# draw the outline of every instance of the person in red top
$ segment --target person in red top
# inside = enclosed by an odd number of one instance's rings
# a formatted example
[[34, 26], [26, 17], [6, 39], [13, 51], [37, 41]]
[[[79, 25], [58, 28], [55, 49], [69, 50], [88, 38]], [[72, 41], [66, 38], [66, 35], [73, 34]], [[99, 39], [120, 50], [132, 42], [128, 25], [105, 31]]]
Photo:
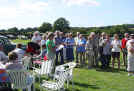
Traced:
[[122, 40], [122, 47], [121, 45], [122, 49], [123, 55], [124, 66], [126, 66], [127, 56], [127, 51], [126, 44], [129, 38], [129, 34], [127, 32], [126, 34], [125, 32], [124, 37]]

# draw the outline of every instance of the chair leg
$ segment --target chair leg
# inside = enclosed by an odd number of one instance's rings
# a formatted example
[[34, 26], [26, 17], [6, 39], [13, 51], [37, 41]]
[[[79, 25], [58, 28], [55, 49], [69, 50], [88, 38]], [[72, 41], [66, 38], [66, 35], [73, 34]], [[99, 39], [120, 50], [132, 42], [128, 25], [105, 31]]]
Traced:
[[28, 91], [31, 91], [31, 86], [28, 86]]
[[33, 82], [32, 90], [35, 91], [35, 86]]
[[72, 81], [72, 90], [74, 87], [73, 78]]
[[67, 81], [67, 89], [69, 86], [69, 78]]

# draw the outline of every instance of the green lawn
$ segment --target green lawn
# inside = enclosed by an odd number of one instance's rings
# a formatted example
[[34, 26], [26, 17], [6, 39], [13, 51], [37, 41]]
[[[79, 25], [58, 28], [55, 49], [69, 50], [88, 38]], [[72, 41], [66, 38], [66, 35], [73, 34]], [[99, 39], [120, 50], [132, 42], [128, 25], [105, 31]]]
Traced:
[[[121, 70], [119, 73], [116, 68], [113, 72], [110, 68], [106, 70], [102, 70], [98, 68], [94, 69], [96, 68], [90, 70], [85, 67], [83, 68], [75, 68], [74, 71], [74, 78], [73, 76], [74, 80], [74, 87], [73, 89], [71, 84], [69, 85], [69, 89], [66, 89], [66, 91], [134, 91], [134, 86], [133, 88], [134, 80], [134, 76], [130, 77], [128, 77], [127, 73], [124, 68], [126, 67], [122, 66], [121, 65]], [[22, 43], [22, 42], [26, 44], [29, 40], [28, 41], [24, 40], [23, 41], [21, 40], [15, 40], [12, 42]], [[39, 91], [40, 87], [39, 86], [40, 83], [36, 82], [35, 87], [36, 87], [36, 91]], [[121, 59], [122, 61], [122, 58]], [[116, 67], [117, 69], [117, 66]]]
[[[109, 70], [102, 70], [98, 68], [99, 69], [95, 69], [89, 70], [85, 68], [75, 68], [74, 73], [74, 87], [73, 89], [71, 84], [70, 82], [69, 89], [66, 89], [66, 91], [134, 91], [133, 88], [134, 84], [133, 86], [134, 80], [134, 76], [130, 77], [127, 76], [127, 71], [126, 73], [123, 69], [123, 71], [118, 72], [116, 68], [115, 71], [112, 72], [109, 68]], [[36, 83], [36, 91], [39, 91], [39, 83]], [[42, 90], [45, 91], [47, 90]]]
[[30, 40], [25, 40], [15, 39], [17, 40], [12, 40], [12, 42], [17, 43], [27, 44]]

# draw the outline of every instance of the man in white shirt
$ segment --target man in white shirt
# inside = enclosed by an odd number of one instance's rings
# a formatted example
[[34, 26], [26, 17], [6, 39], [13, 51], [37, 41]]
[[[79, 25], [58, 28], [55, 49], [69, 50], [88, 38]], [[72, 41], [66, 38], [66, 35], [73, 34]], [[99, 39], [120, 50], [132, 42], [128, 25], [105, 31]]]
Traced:
[[5, 63], [9, 60], [8, 59], [4, 52], [3, 51], [3, 46], [0, 42], [0, 62]]
[[31, 41], [40, 45], [41, 37], [39, 32], [38, 31], [34, 32], [34, 33]]
[[21, 64], [22, 63], [22, 59], [25, 53], [26, 52], [22, 49], [20, 48], [22, 48], [22, 44], [17, 44], [16, 47], [17, 48], [12, 51], [18, 54], [18, 60]]

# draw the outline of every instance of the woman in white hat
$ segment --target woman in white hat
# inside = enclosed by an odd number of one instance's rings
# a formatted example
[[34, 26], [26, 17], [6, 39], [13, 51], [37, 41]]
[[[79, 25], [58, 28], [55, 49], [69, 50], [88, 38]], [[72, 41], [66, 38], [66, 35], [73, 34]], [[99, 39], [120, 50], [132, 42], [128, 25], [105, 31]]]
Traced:
[[129, 76], [133, 75], [134, 77], [134, 40], [133, 39], [129, 41], [130, 43], [130, 45], [128, 47], [128, 53], [127, 57], [128, 61], [128, 69], [127, 67], [128, 72], [128, 76]]
[[34, 32], [34, 33], [31, 41], [40, 45], [41, 38], [40, 33], [41, 32], [38, 31]]

